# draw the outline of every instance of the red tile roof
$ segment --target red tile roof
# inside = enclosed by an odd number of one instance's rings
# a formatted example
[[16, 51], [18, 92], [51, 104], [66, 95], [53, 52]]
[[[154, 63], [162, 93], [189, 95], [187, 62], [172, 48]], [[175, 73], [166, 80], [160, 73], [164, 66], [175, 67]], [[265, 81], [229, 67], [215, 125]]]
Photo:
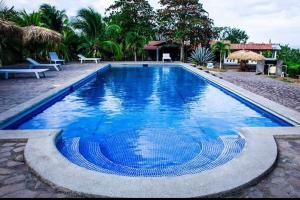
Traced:
[[231, 44], [231, 45], [230, 49], [233, 50], [273, 50], [272, 44], [265, 44], [263, 43], [259, 44], [252, 43], [248, 44]]
[[151, 41], [146, 45], [145, 45], [144, 49], [147, 50], [156, 50], [158, 46], [163, 46], [161, 45], [166, 43], [163, 41]]

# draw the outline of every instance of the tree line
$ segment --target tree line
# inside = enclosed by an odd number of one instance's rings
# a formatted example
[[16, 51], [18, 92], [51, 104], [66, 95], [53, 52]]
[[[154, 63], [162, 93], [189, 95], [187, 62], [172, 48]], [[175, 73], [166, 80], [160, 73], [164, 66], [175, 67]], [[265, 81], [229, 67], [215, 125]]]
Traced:
[[66, 11], [57, 9], [56, 7], [48, 4], [42, 4], [37, 11], [29, 12], [22, 10], [17, 10], [12, 7], [6, 6], [3, 0], [0, 3], [0, 19], [11, 21], [22, 27], [30, 25], [44, 27], [56, 31], [62, 35], [63, 41], [55, 45], [51, 44], [39, 43], [37, 40], [34, 45], [24, 46], [19, 38], [7, 37], [1, 39], [0, 44], [2, 48], [1, 57], [5, 65], [21, 61], [26, 57], [34, 56], [38, 59], [42, 60], [46, 59], [48, 51], [57, 51], [61, 56], [67, 60], [72, 60], [77, 58], [76, 54], [81, 53], [93, 57], [101, 57], [106, 60], [132, 60], [145, 59], [144, 45], [153, 40], [162, 40], [179, 44], [180, 46], [180, 57], [181, 61], [185, 61], [187, 57], [187, 53], [199, 46], [208, 47], [211, 39], [230, 40], [235, 43], [245, 43], [249, 38], [245, 31], [236, 28], [224, 27], [214, 27], [214, 22], [198, 0], [159, 0], [161, 8], [155, 11], [147, 0], [117, 0], [110, 6], [106, 10], [105, 15], [102, 15], [93, 8], [83, 8], [78, 11], [76, 17], [71, 17], [67, 16]]

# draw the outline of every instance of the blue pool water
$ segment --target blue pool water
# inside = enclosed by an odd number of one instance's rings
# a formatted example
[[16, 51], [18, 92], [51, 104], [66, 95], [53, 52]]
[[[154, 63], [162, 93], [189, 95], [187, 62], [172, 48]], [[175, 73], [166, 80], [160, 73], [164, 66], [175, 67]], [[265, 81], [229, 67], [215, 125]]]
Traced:
[[265, 127], [288, 126], [288, 124], [256, 108], [234, 98], [227, 93], [212, 85], [204, 79], [180, 67], [121, 67], [115, 66], [50, 107], [18, 127], [18, 129], [64, 129], [63, 134], [57, 138], [57, 147], [62, 154], [73, 163], [88, 169], [105, 173], [129, 176], [148, 176], [152, 177], [167, 176], [176, 176], [199, 172], [219, 166], [231, 160], [241, 152], [245, 144], [244, 138], [238, 134], [236, 127]]

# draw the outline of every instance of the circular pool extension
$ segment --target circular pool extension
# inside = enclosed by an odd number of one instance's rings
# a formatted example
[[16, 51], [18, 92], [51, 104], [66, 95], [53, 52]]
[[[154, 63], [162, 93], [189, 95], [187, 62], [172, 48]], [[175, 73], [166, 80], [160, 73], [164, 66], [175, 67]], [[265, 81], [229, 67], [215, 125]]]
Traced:
[[231, 135], [219, 137], [210, 137], [203, 135], [194, 137], [189, 134], [180, 133], [173, 129], [156, 130], [152, 128], [137, 132], [126, 131], [103, 138], [84, 137], [64, 138], [60, 136], [57, 140], [57, 147], [64, 156], [74, 163], [82, 167], [99, 172], [124, 176], [145, 176], [150, 177], [177, 176], [195, 173], [214, 168], [231, 160], [242, 151], [245, 141], [240, 135]]

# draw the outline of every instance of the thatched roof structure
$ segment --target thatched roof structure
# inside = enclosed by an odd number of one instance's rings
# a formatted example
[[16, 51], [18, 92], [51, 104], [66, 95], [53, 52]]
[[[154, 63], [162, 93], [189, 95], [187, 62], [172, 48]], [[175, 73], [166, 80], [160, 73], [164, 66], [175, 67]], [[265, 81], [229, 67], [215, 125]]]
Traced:
[[264, 60], [266, 59], [263, 55], [256, 53], [252, 51], [242, 50], [229, 54], [228, 59], [234, 60], [247, 61], [249, 60], [254, 61]]
[[1, 19], [0, 20], [0, 36], [3, 37], [20, 36], [22, 36], [23, 32], [23, 29], [14, 23], [13, 22]]
[[49, 42], [57, 43], [61, 42], [63, 38], [61, 34], [57, 32], [46, 28], [35, 26], [28, 26], [22, 28], [23, 30], [23, 39], [24, 43], [34, 42], [38, 43], [42, 43]]

